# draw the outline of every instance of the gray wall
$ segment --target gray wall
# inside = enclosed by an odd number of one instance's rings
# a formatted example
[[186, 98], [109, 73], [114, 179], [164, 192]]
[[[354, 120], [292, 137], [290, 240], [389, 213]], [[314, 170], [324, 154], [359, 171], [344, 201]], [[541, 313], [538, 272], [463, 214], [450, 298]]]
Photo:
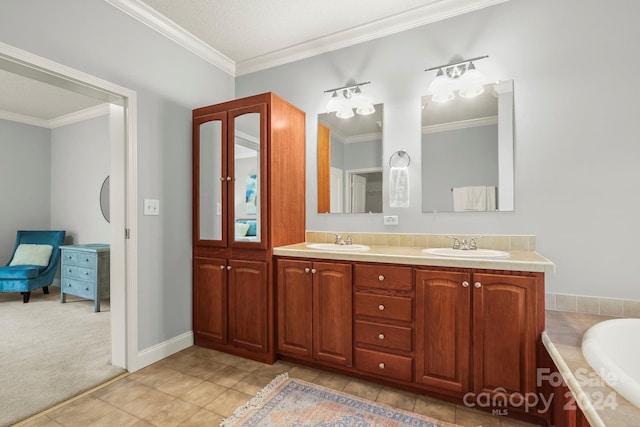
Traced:
[[[272, 90], [307, 112], [307, 229], [316, 230], [500, 234], [533, 234], [538, 236], [538, 250], [557, 264], [557, 272], [547, 276], [547, 291], [640, 299], [640, 289], [635, 268], [640, 230], [637, 217], [640, 202], [637, 196], [640, 177], [637, 119], [640, 115], [639, 84], [635, 75], [640, 59], [630, 53], [630, 46], [640, 38], [640, 27], [636, 22], [640, 12], [640, 2], [625, 1], [537, 0], [513, 0], [499, 5], [323, 55], [240, 77], [236, 81], [237, 97]], [[515, 212], [434, 214], [421, 212], [420, 102], [435, 74], [422, 72], [425, 68], [446, 63], [455, 55], [473, 57], [485, 54], [491, 57], [475, 64], [490, 80], [513, 79], [515, 111]], [[384, 214], [399, 215], [399, 226], [383, 226], [382, 215], [317, 215], [316, 191], [316, 115], [324, 110], [328, 97], [322, 91], [344, 84], [350, 79], [372, 82], [362, 90], [385, 106], [383, 165], [388, 173], [388, 157], [402, 147], [411, 155], [410, 177], [411, 207], [403, 209], [389, 209], [386, 188]], [[624, 66], [615, 66], [624, 58]]]
[[[138, 151], [137, 155], [139, 210], [138, 226], [139, 350], [145, 349], [191, 330], [191, 109], [234, 98], [234, 78], [225, 73], [101, 0], [3, 0], [0, 4], [0, 41], [93, 75], [136, 91], [138, 98]], [[142, 216], [142, 202], [144, 198], [160, 199], [160, 216]]]
[[99, 196], [103, 181], [109, 174], [110, 167], [109, 134], [109, 114], [56, 128], [51, 130], [51, 218], [50, 223], [52, 228], [66, 230], [67, 244], [110, 243], [110, 226], [101, 213]]
[[4, 266], [9, 261], [15, 242], [17, 229], [50, 229], [50, 159], [51, 155], [50, 130], [38, 127], [0, 119], [0, 265]]

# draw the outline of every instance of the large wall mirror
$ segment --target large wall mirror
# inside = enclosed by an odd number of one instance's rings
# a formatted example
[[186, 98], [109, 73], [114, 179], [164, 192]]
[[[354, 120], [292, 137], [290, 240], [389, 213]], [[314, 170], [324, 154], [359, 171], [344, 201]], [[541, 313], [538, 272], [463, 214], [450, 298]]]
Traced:
[[457, 97], [450, 101], [442, 103], [432, 101], [430, 96], [422, 97], [422, 138], [421, 142], [422, 168], [422, 212], [466, 212], [489, 211], [514, 211], [513, 112], [513, 81], [509, 80], [484, 85], [484, 92], [476, 97], [468, 99]]
[[234, 241], [240, 241], [259, 242], [261, 237], [260, 209], [261, 205], [260, 188], [260, 113], [249, 113], [235, 117], [234, 154]]
[[382, 183], [383, 104], [376, 104], [374, 113], [370, 115], [356, 115], [348, 119], [337, 118], [334, 113], [318, 114], [318, 213], [382, 213]]

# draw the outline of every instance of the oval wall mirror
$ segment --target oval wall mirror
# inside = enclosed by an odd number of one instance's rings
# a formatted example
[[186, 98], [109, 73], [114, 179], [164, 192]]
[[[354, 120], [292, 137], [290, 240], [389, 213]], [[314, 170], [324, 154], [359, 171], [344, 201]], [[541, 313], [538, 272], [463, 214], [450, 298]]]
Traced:
[[110, 223], [110, 206], [109, 199], [110, 195], [109, 186], [109, 176], [107, 176], [103, 182], [101, 187], [100, 194], [100, 206], [103, 216], [106, 221]]

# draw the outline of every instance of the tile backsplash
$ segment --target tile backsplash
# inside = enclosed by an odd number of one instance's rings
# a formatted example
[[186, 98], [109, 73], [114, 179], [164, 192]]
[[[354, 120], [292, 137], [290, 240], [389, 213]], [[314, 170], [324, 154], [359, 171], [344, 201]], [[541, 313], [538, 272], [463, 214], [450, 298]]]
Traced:
[[550, 310], [563, 311], [611, 316], [618, 317], [640, 317], [640, 301], [601, 297], [584, 296], [578, 295], [563, 294], [545, 293], [545, 309]]
[[[353, 243], [374, 246], [397, 246], [431, 248], [452, 246], [452, 239], [443, 234], [389, 233], [370, 233], [356, 232], [352, 233], [340, 231], [329, 232], [323, 231], [312, 231], [306, 230], [306, 242], [325, 243], [331, 243], [335, 241], [335, 234], [340, 234], [343, 238], [351, 234]], [[477, 242], [478, 248], [511, 251], [536, 251], [536, 237], [531, 235], [498, 235], [454, 234], [459, 239], [465, 239], [469, 240], [474, 237], [478, 237]]]

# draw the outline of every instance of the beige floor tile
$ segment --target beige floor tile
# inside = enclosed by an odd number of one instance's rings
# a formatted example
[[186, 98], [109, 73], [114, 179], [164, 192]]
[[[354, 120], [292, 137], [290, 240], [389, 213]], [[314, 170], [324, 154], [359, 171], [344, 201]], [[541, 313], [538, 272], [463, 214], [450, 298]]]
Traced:
[[177, 375], [173, 376], [171, 380], [156, 387], [157, 390], [171, 395], [176, 397], [188, 391], [196, 386], [204, 380], [192, 376], [177, 372]]
[[228, 388], [232, 387], [245, 377], [249, 375], [249, 372], [242, 370], [236, 368], [231, 366], [226, 366], [226, 367], [210, 376], [208, 379], [208, 381], [215, 383]]
[[381, 387], [368, 382], [364, 382], [356, 380], [351, 380], [345, 386], [342, 391], [349, 394], [366, 399], [370, 400], [375, 401], [377, 397], [381, 390]]
[[388, 388], [382, 388], [377, 396], [376, 401], [381, 404], [400, 409], [408, 411], [413, 411], [416, 401], [416, 395], [411, 393], [407, 393], [400, 391], [395, 390]]
[[115, 390], [125, 386], [132, 383], [139, 384], [132, 380], [127, 376], [106, 386], [100, 388], [91, 393], [91, 396], [97, 398], [101, 398], [104, 396], [109, 394]]
[[186, 355], [166, 362], [164, 366], [174, 369], [180, 372], [203, 380], [209, 378], [212, 374], [221, 370], [226, 366], [215, 361], [204, 359], [189, 355]]
[[321, 371], [312, 368], [301, 366], [296, 366], [291, 367], [288, 371], [289, 377], [294, 378], [302, 379], [302, 380], [311, 382], [318, 377]]
[[219, 425], [225, 417], [207, 410], [206, 409], [202, 409], [191, 417], [178, 425], [181, 427], [192, 427], [215, 426], [219, 426]]
[[134, 399], [119, 407], [131, 414], [140, 418], [144, 418], [176, 399], [169, 395], [156, 390], [150, 390], [149, 392]]
[[90, 424], [86, 427], [111, 427], [115, 426], [122, 427], [129, 427], [133, 425], [139, 421], [140, 419], [124, 411], [119, 409], [115, 409], [114, 411], [110, 412], [105, 416]]
[[335, 390], [342, 391], [351, 379], [347, 377], [327, 372], [321, 372], [313, 381], [313, 383]]
[[99, 399], [94, 398], [90, 396], [85, 396], [48, 414], [50, 418], [54, 419], [58, 423], [66, 427], [85, 427], [105, 416], [117, 408]]
[[198, 406], [176, 399], [166, 405], [145, 418], [145, 420], [154, 425], [160, 427], [171, 427], [176, 426], [188, 419], [196, 413], [201, 410]]
[[417, 397], [413, 412], [438, 420], [451, 423], [455, 422], [455, 417], [456, 409], [455, 405], [426, 397]]
[[204, 381], [195, 387], [183, 394], [179, 396], [180, 399], [198, 406], [203, 407], [207, 406], [210, 402], [228, 390], [228, 388], [222, 386], [208, 381]]
[[247, 394], [234, 390], [229, 390], [229, 391], [219, 396], [206, 406], [205, 409], [216, 413], [225, 417], [231, 416], [235, 410], [237, 408], [243, 405], [253, 397]]
[[22, 427], [60, 427], [61, 425], [54, 420], [50, 418], [46, 415], [42, 415], [22, 425]]
[[237, 358], [233, 363], [229, 363], [228, 365], [243, 370], [250, 372], [253, 372], [265, 366], [269, 366], [269, 365], [256, 361], [248, 359]]
[[[148, 393], [153, 390], [153, 388], [135, 381], [127, 381], [127, 382], [118, 387], [114, 387], [116, 383], [112, 384], [113, 388], [109, 385], [110, 390], [100, 396], [100, 399], [116, 407], [121, 408], [128, 403]], [[96, 394], [97, 392], [92, 393]]]
[[251, 373], [245, 377], [237, 383], [232, 387], [233, 389], [244, 393], [250, 395], [254, 395], [259, 392], [274, 379], [270, 377], [265, 377]]
[[253, 372], [258, 375], [275, 378], [275, 377], [292, 369], [295, 365], [289, 362], [283, 361], [277, 361], [272, 365], [264, 364], [258, 368]]
[[173, 369], [160, 365], [156, 365], [156, 369], [144, 372], [140, 372], [140, 371], [130, 375], [129, 377], [140, 383], [156, 388], [162, 385], [175, 380], [181, 373]]

